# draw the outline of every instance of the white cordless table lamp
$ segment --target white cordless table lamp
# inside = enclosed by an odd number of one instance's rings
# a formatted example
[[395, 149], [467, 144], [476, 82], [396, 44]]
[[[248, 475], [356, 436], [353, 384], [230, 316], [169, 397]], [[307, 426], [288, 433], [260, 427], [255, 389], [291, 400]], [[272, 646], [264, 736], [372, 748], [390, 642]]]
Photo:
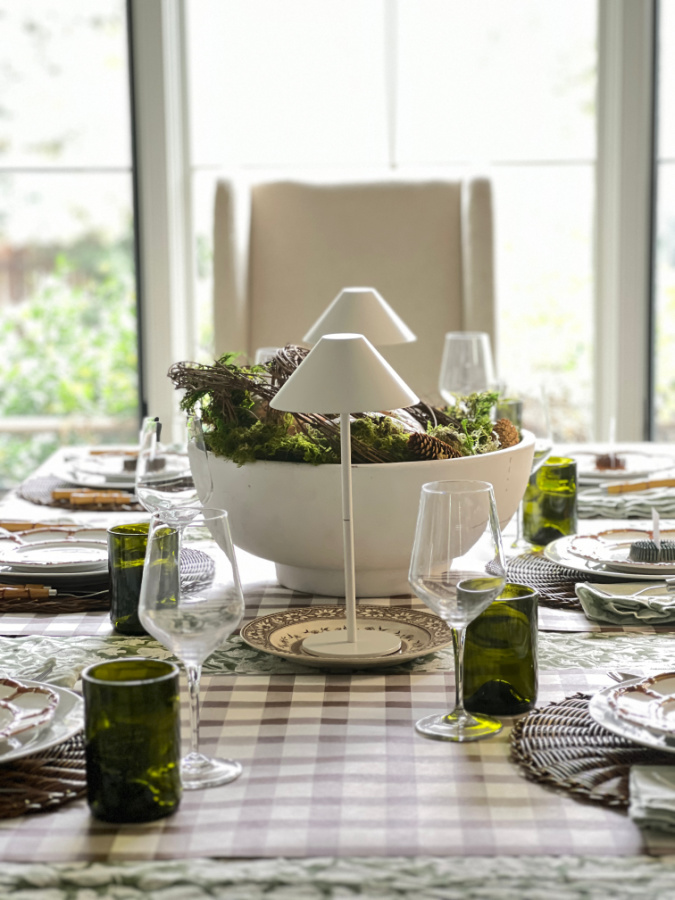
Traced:
[[325, 334], [349, 333], [362, 334], [376, 346], [405, 343], [416, 341], [415, 335], [379, 293], [376, 289], [368, 287], [349, 287], [343, 289], [314, 324], [304, 337], [304, 341], [311, 344], [315, 343]]
[[346, 611], [347, 629], [311, 635], [302, 642], [305, 650], [316, 655], [340, 657], [388, 655], [400, 647], [399, 637], [386, 632], [358, 628], [356, 616], [355, 575], [351, 463], [350, 413], [407, 407], [418, 402], [418, 398], [363, 334], [340, 333], [324, 335], [270, 402], [273, 408], [286, 411], [329, 414], [340, 413], [342, 504]]

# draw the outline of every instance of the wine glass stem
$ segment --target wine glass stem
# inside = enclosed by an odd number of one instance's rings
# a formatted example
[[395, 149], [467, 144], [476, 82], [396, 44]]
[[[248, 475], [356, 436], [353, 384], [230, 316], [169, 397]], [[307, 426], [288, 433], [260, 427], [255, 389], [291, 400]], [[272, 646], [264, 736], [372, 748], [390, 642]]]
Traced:
[[199, 754], [199, 736], [200, 722], [199, 701], [201, 665], [186, 665], [189, 692], [190, 712], [190, 738], [191, 754]]
[[464, 652], [466, 631], [465, 627], [453, 629], [455, 652], [455, 674], [456, 696], [455, 712], [464, 712], [464, 686], [463, 682], [464, 674]]

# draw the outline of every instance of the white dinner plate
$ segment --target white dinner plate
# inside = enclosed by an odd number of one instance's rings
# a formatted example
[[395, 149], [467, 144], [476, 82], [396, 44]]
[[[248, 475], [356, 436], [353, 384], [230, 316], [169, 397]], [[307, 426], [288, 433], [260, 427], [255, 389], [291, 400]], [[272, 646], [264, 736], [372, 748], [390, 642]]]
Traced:
[[46, 526], [25, 531], [18, 531], [13, 533], [24, 543], [31, 543], [51, 541], [76, 540], [85, 540], [107, 542], [107, 532], [105, 528], [95, 528], [70, 525]]
[[58, 696], [58, 702], [52, 720], [48, 727], [21, 734], [8, 740], [0, 740], [0, 764], [22, 758], [57, 745], [71, 737], [83, 728], [84, 720], [83, 712], [84, 706], [82, 697], [65, 688], [22, 679], [22, 685], [48, 688]]
[[[593, 535], [578, 535], [573, 537], [569, 544], [569, 551], [574, 555], [591, 562], [599, 562], [614, 571], [664, 577], [675, 573], [675, 561], [645, 562], [630, 559], [630, 550], [633, 542], [639, 540], [651, 540], [652, 532], [639, 529], [612, 529]], [[675, 530], [666, 530], [661, 532], [661, 539], [675, 542]]]
[[20, 734], [25, 734], [46, 727], [54, 716], [59, 700], [58, 695], [50, 688], [45, 685], [39, 686], [32, 686], [13, 678], [0, 678], [0, 741], [12, 739]]
[[[637, 712], [631, 708], [627, 701], [624, 707], [618, 702], [618, 697], [627, 696], [632, 692], [635, 699], [643, 692], [643, 686], [649, 682], [654, 682], [654, 677], [641, 676], [617, 685], [613, 685], [598, 692], [591, 699], [589, 706], [589, 713], [595, 721], [615, 734], [643, 745], [675, 754], [675, 732], [666, 727], [656, 716], [646, 712], [652, 697], [644, 701], [645, 710], [643, 716], [639, 715], [640, 701], [636, 699]], [[655, 677], [669, 683], [667, 691], [663, 691], [663, 701], [669, 706], [675, 703], [675, 673], [666, 673]]]
[[573, 569], [591, 575], [599, 575], [618, 580], [655, 581], [655, 575], [638, 572], [620, 572], [615, 569], [611, 569], [604, 563], [585, 559], [572, 553], [570, 549], [570, 543], [578, 536], [573, 535], [556, 539], [543, 548], [543, 556], [550, 561], [563, 567]]
[[603, 451], [597, 453], [579, 449], [569, 451], [569, 456], [577, 461], [577, 475], [580, 482], [591, 483], [597, 483], [605, 481], [626, 481], [647, 476], [660, 471], [675, 467], [675, 457], [662, 454], [655, 454], [634, 450], [620, 450], [616, 452], [617, 457], [625, 464], [623, 469], [598, 469], [596, 463], [598, 456], [605, 455]]
[[9, 539], [0, 543], [0, 565], [10, 567], [11, 571], [32, 574], [44, 574], [61, 571], [82, 572], [100, 569], [103, 564], [107, 565], [108, 553], [106, 544], [102, 541], [72, 540], [68, 539], [64, 540], [35, 541], [19, 545]]

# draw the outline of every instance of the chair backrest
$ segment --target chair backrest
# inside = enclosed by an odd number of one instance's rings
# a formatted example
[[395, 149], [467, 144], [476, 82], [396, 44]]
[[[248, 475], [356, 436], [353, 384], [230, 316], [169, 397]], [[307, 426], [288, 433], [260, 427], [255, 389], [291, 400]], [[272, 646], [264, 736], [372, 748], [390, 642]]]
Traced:
[[405, 381], [422, 397], [436, 399], [444, 332], [456, 330], [488, 331], [496, 352], [491, 184], [484, 178], [461, 180], [408, 181], [396, 180], [343, 183], [272, 181], [244, 185], [228, 178], [217, 182], [214, 230], [214, 319], [216, 352], [240, 351], [252, 357], [257, 347], [299, 343], [314, 321], [345, 286], [374, 286], [416, 334], [418, 342], [380, 349]]

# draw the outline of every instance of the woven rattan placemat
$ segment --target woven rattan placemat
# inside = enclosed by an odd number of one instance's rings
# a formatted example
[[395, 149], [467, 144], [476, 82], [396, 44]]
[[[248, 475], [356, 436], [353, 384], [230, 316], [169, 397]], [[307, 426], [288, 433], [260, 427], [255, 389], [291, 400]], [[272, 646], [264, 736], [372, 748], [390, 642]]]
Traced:
[[[77, 591], [59, 590], [54, 597], [33, 599], [28, 598], [0, 597], [0, 614], [8, 613], [21, 614], [63, 614], [89, 612], [105, 612], [110, 610], [110, 595], [107, 587], [102, 589], [93, 588], [89, 591]], [[16, 585], [6, 585], [10, 587]]]
[[59, 745], [36, 754], [0, 766], [0, 818], [11, 818], [25, 814], [52, 810], [86, 794], [86, 783], [84, 737], [82, 731]]
[[[588, 574], [581, 571], [564, 567], [550, 561], [536, 552], [528, 552], [511, 559], [507, 562], [507, 576], [510, 581], [531, 586], [539, 591], [541, 604], [556, 609], [582, 610], [581, 605], [575, 593], [575, 584], [588, 581]], [[612, 579], [593, 575], [594, 581], [611, 583]]]
[[594, 721], [588, 711], [590, 695], [579, 693], [543, 708], [534, 710], [516, 723], [511, 734], [511, 756], [529, 780], [550, 785], [570, 793], [611, 806], [627, 807], [629, 798], [628, 779], [631, 765], [675, 765], [675, 756], [640, 746], [609, 731]]
[[[23, 499], [36, 504], [54, 507], [79, 510], [83, 511], [92, 510], [142, 511], [143, 507], [138, 502], [110, 505], [102, 504], [74, 505], [68, 500], [54, 500], [51, 493], [55, 490], [77, 490], [75, 486], [55, 476], [40, 476], [25, 481], [17, 489], [17, 495]], [[99, 493], [107, 493], [103, 488]]]

